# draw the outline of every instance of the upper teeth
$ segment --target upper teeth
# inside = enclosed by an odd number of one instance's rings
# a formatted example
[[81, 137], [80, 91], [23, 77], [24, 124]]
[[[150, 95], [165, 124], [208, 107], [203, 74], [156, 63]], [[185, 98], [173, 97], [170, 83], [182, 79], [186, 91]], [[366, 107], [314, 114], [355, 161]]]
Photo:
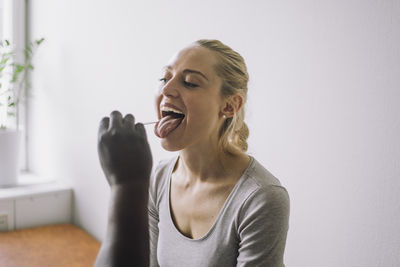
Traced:
[[180, 114], [182, 114], [184, 113], [180, 111], [170, 107], [163, 107], [162, 106], [161, 111], [170, 112], [172, 112]]

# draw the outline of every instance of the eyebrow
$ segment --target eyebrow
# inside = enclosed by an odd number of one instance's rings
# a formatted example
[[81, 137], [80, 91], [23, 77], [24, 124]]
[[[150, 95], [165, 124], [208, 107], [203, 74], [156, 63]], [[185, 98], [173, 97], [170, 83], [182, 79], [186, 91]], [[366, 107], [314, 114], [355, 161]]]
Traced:
[[[198, 74], [199, 75], [206, 79], [208, 81], [209, 81], [207, 77], [201, 72], [196, 70], [190, 69], [185, 69], [183, 72], [183, 74], [190, 73]], [[162, 69], [165, 70], [170, 70], [173, 68], [170, 66], [166, 66]]]

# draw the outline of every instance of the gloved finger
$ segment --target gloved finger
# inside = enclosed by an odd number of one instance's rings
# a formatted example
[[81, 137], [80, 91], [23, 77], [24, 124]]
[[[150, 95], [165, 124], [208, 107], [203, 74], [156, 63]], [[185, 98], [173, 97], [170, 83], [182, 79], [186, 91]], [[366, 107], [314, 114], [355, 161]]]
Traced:
[[141, 123], [137, 123], [136, 125], [135, 123], [135, 128], [138, 134], [143, 137], [147, 140], [147, 136], [145, 128], [143, 124]]
[[132, 114], [128, 114], [124, 116], [123, 123], [124, 127], [128, 129], [132, 129], [133, 130], [135, 126], [135, 119], [133, 115]]
[[109, 117], [104, 117], [100, 122], [98, 132], [98, 138], [99, 138], [108, 130], [110, 121]]
[[109, 128], [118, 128], [122, 127], [122, 119], [123, 121], [122, 115], [119, 111], [115, 110], [116, 111], [111, 112], [110, 117], [110, 123], [111, 127]]

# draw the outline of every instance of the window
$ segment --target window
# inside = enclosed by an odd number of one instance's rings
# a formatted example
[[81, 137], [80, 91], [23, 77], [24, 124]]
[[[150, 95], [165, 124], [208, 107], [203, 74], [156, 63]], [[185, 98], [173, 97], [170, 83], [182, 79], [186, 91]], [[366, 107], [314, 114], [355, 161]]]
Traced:
[[0, 0], [0, 40], [4, 39], [3, 38], [3, 0]]
[[[17, 52], [14, 59], [17, 62], [24, 62], [24, 55], [23, 51], [25, 46], [26, 26], [25, 28], [26, 18], [26, 0], [0, 0], [0, 40], [9, 40], [13, 47]], [[21, 151], [20, 155], [21, 157], [21, 167], [24, 171], [28, 168], [27, 164], [26, 149], [26, 138], [27, 134], [24, 125], [26, 125], [25, 121], [26, 115], [26, 111], [23, 105], [20, 111], [20, 119], [22, 127], [20, 128], [24, 137], [22, 138]], [[5, 112], [0, 108], [0, 116], [5, 116]], [[7, 81], [3, 80], [6, 85]]]

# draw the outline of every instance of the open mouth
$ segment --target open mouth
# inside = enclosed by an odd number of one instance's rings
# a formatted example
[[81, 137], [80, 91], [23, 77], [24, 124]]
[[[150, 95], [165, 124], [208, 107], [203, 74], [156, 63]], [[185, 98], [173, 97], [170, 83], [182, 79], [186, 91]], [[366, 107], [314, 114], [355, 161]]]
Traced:
[[181, 123], [185, 117], [185, 114], [179, 110], [173, 108], [167, 107], [163, 107], [161, 111], [161, 113], [162, 117], [160, 121], [156, 123], [154, 130], [156, 135], [161, 138], [162, 138], [166, 137], [169, 133], [175, 130]]
[[163, 118], [167, 116], [171, 116], [173, 118], [179, 118], [183, 119], [185, 116], [185, 114], [172, 111], [162, 111], [162, 118]]

